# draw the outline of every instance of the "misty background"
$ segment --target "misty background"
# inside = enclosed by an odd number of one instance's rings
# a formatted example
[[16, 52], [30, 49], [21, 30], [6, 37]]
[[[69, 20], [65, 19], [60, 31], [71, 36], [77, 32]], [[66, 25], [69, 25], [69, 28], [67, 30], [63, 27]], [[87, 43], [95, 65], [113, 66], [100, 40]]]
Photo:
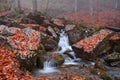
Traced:
[[90, 12], [91, 13], [95, 11], [109, 10], [114, 9], [120, 10], [120, 0], [6, 0], [9, 1], [9, 5], [10, 3], [13, 8], [20, 7], [22, 8], [20, 9], [29, 9], [34, 11], [34, 9], [43, 13], [46, 13], [50, 15], [54, 16], [68, 12], [67, 13], [71, 12], [69, 13], [73, 12], [73, 13], [81, 10], [85, 10]]

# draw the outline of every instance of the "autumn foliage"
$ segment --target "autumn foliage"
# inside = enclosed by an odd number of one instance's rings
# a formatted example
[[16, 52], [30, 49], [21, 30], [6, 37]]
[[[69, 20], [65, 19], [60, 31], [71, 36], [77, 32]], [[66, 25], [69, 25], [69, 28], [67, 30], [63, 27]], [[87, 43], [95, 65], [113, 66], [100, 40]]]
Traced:
[[15, 57], [16, 57], [16, 53], [13, 52], [8, 49], [7, 49], [4, 47], [0, 46], [0, 80], [31, 80], [31, 79], [29, 74], [25, 76], [25, 75], [19, 68], [20, 65], [19, 64]]
[[114, 10], [108, 10], [94, 11], [93, 16], [90, 16], [89, 11], [89, 10], [81, 10], [75, 13], [76, 14], [72, 13], [67, 13], [61, 14], [57, 17], [66, 17], [71, 20], [76, 21], [80, 23], [84, 24], [90, 27], [94, 27], [94, 28], [98, 27], [113, 26], [119, 26], [120, 24], [120, 11]]
[[103, 30], [99, 32], [99, 33], [92, 36], [88, 38], [86, 38], [75, 44], [78, 45], [84, 46], [83, 47], [85, 51], [89, 51], [96, 47], [96, 45], [104, 39], [106, 35], [107, 35], [112, 32], [109, 30]]

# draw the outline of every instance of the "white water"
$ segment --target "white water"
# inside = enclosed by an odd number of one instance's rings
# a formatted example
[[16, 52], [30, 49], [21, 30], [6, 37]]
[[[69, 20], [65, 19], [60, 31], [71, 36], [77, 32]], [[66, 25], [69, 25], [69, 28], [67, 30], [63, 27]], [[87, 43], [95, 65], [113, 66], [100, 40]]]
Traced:
[[[62, 30], [61, 29], [60, 37], [58, 45], [58, 49], [57, 52], [61, 54], [64, 58], [65, 60], [64, 65], [78, 65], [78, 62], [75, 61], [80, 61], [80, 59], [78, 58], [76, 58], [74, 51], [73, 52], [72, 48], [69, 43], [68, 35]], [[42, 70], [39, 71], [44, 74], [49, 73], [57, 72], [58, 71], [56, 67], [54, 62], [50, 61], [46, 61], [45, 60], [44, 65]], [[66, 54], [63, 53], [67, 51], [69, 51], [69, 54], [74, 58], [71, 58]]]
[[55, 64], [51, 61], [45, 61], [43, 67], [42, 71], [41, 69], [40, 72], [44, 74], [56, 72], [58, 71], [56, 68]]
[[[81, 59], [76, 58], [74, 51], [73, 52], [72, 48], [69, 43], [69, 39], [67, 34], [62, 30], [61, 31], [60, 37], [58, 45], [58, 49], [61, 49], [57, 51], [59, 52], [57, 53], [61, 53], [65, 59], [64, 65], [65, 64], [66, 65], [70, 64], [74, 65], [78, 64], [78, 63], [74, 61], [79, 61]], [[65, 54], [63, 53], [67, 51], [71, 51], [69, 53], [73, 58], [73, 59], [68, 56]]]
[[69, 42], [68, 35], [62, 30], [61, 29], [60, 40], [59, 38], [58, 48], [62, 50], [57, 50], [61, 53], [63, 53], [68, 50], [71, 51], [72, 51], [72, 49], [70, 45], [69, 46]]

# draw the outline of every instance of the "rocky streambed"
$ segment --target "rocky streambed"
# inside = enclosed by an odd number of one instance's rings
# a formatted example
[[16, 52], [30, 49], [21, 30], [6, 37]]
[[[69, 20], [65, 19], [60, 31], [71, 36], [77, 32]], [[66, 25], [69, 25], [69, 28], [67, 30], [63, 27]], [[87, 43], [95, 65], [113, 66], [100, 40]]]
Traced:
[[[28, 15], [23, 15], [26, 17], [22, 18], [21, 17], [18, 21], [15, 19], [9, 19], [3, 16], [3, 20], [2, 22], [0, 22], [0, 34], [0, 45], [3, 46], [11, 51], [15, 53], [14, 58], [19, 62], [20, 66], [19, 68], [23, 71], [21, 74], [26, 72], [28, 71], [31, 73], [30, 78], [34, 80], [34, 79], [39, 80], [45, 79], [46, 80], [99, 80], [120, 80], [120, 47], [119, 42], [120, 44], [120, 38], [118, 34], [120, 32], [115, 32], [115, 31], [103, 28], [101, 29], [102, 28], [97, 29], [89, 28], [84, 25], [72, 23], [73, 22], [60, 18], [62, 19], [54, 18], [48, 18], [43, 15], [39, 13], [31, 13]], [[57, 71], [52, 73], [44, 74], [40, 72], [44, 68], [44, 64], [46, 61], [55, 63], [54, 66], [56, 67]], [[77, 65], [69, 64], [65, 65], [64, 62], [71, 62], [77, 62]], [[5, 54], [2, 51], [1, 49], [1, 53], [1, 54]], [[62, 29], [64, 32], [60, 33]], [[13, 70], [16, 67], [12, 67]], [[7, 22], [5, 21], [4, 20], [8, 20]], [[53, 64], [49, 66], [53, 66]], [[77, 59], [80, 58], [79, 60]]]

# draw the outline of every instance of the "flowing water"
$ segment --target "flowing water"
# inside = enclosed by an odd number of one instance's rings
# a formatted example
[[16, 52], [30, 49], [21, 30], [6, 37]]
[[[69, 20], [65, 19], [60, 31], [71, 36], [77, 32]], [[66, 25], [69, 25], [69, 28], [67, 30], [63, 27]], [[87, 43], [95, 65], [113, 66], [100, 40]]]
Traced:
[[59, 71], [56, 69], [56, 64], [55, 66], [54, 62], [50, 61], [45, 61], [43, 67], [43, 69], [39, 71], [42, 73], [46, 74], [47, 73], [51, 73]]
[[[78, 65], [78, 62], [81, 60], [78, 58], [76, 58], [74, 51], [73, 52], [72, 48], [69, 43], [69, 39], [67, 33], [66, 35], [65, 31], [61, 30], [60, 36], [58, 44], [58, 48], [56, 52], [61, 54], [64, 58], [65, 60], [64, 65], [71, 65], [69, 64], [74, 65]], [[54, 62], [49, 60], [48, 60], [44, 62], [44, 65], [42, 70], [39, 71], [42, 73], [48, 73], [57, 72], [58, 71]], [[69, 52], [69, 55], [73, 56], [72, 57], [72, 58], [67, 55], [67, 54], [63, 54], [67, 51]]]
[[[65, 59], [64, 65], [65, 63], [65, 65], [70, 64], [74, 65], [78, 64], [78, 61], [80, 61], [80, 58], [76, 58], [76, 56], [71, 46], [70, 45], [68, 35], [64, 32], [66, 31], [61, 30], [60, 37], [58, 44], [58, 52], [62, 54]], [[65, 54], [64, 54], [67, 50], [69, 53], [70, 56], [71, 54], [72, 58]]]

